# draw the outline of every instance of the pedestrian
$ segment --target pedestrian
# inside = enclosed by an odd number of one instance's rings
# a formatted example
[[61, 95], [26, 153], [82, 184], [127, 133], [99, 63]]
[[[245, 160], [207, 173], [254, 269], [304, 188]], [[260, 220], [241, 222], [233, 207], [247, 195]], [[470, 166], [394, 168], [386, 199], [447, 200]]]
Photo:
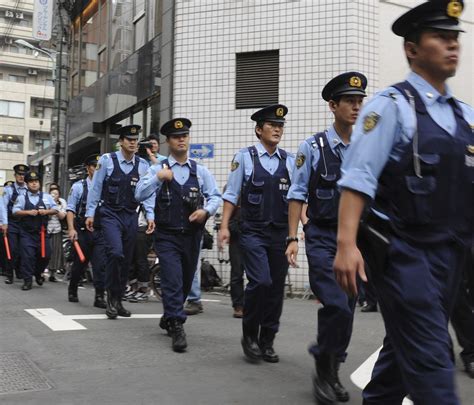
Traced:
[[136, 192], [136, 199], [142, 201], [151, 197], [155, 199], [154, 207], [156, 227], [154, 237], [154, 248], [159, 259], [162, 296], [164, 312], [160, 322], [160, 327], [166, 330], [172, 338], [172, 349], [177, 352], [184, 352], [187, 347], [186, 335], [183, 327], [186, 317], [183, 306], [190, 289], [197, 266], [204, 226], [208, 218], [215, 214], [221, 202], [221, 197], [214, 178], [207, 168], [188, 157], [191, 121], [185, 118], [175, 118], [163, 124], [160, 130], [166, 137], [169, 150], [169, 157], [160, 163], [151, 166], [145, 177], [140, 180]]
[[78, 286], [90, 261], [92, 265], [92, 272], [95, 291], [94, 307], [106, 309], [106, 303], [104, 297], [105, 289], [104, 285], [105, 267], [105, 244], [103, 236], [99, 217], [100, 211], [100, 205], [95, 210], [94, 230], [91, 232], [85, 228], [87, 198], [92, 185], [92, 179], [101, 155], [93, 154], [85, 158], [84, 163], [87, 173], [87, 177], [76, 182], [72, 186], [68, 197], [67, 206], [67, 214], [68, 236], [69, 240], [73, 243], [77, 242], [84, 256], [83, 261], [74, 247], [73, 250], [73, 263], [71, 269], [71, 275], [68, 290], [68, 302], [79, 302], [78, 295]]
[[288, 269], [288, 263], [285, 256], [285, 239], [288, 234], [288, 205], [286, 197], [291, 183], [290, 174], [294, 165], [294, 157], [278, 146], [282, 138], [286, 116], [288, 109], [285, 105], [277, 104], [265, 107], [252, 114], [251, 119], [256, 122], [255, 131], [258, 141], [255, 145], [240, 150], [234, 157], [228, 178], [226, 191], [223, 196], [224, 202], [222, 221], [219, 232], [219, 243], [221, 247], [230, 240], [229, 222], [240, 200], [241, 229], [240, 244], [248, 283], [245, 290], [242, 328], [243, 332], [241, 343], [245, 356], [252, 361], [262, 360], [273, 363], [278, 362], [279, 358], [274, 349], [274, 339], [279, 329], [280, 319], [283, 305], [285, 281]]
[[[128, 280], [128, 274], [133, 256], [138, 224], [138, 216], [137, 209], [139, 204], [135, 197], [135, 189], [140, 177], [145, 174], [149, 166], [145, 160], [136, 155], [138, 138], [141, 127], [137, 125], [128, 125], [119, 129], [119, 151], [105, 154], [100, 157], [87, 198], [86, 215], [86, 230], [94, 232], [95, 213], [100, 201], [100, 222], [105, 245], [106, 264], [105, 269], [105, 287], [107, 291], [107, 303], [106, 314], [109, 319], [115, 319], [119, 316], [130, 317], [132, 313], [123, 307], [122, 299]], [[143, 201], [147, 217], [147, 233], [152, 233], [154, 228], [153, 200]]]
[[13, 167], [14, 172], [15, 182], [8, 186], [4, 187], [3, 200], [4, 205], [7, 211], [7, 215], [6, 220], [3, 225], [3, 232], [7, 234], [11, 256], [11, 260], [6, 262], [6, 275], [5, 284], [12, 284], [14, 279], [14, 275], [21, 276], [20, 271], [20, 218], [13, 215], [12, 209], [19, 196], [27, 194], [27, 187], [24, 180], [25, 175], [29, 170], [29, 166], [22, 164], [18, 164]]
[[337, 181], [340, 177], [340, 167], [350, 144], [353, 126], [357, 118], [366, 93], [367, 79], [361, 72], [349, 71], [338, 75], [330, 80], [322, 90], [322, 95], [334, 117], [334, 123], [324, 131], [311, 136], [301, 143], [296, 158], [292, 184], [287, 197], [289, 201], [289, 240], [286, 252], [289, 263], [295, 267], [298, 250], [298, 225], [302, 216], [303, 205], [308, 202], [305, 215], [308, 218], [304, 226], [306, 253], [309, 266], [309, 278], [311, 289], [323, 306], [318, 310], [317, 341], [309, 347], [309, 351], [315, 360], [316, 372], [313, 383], [316, 401], [323, 404], [338, 401], [345, 402], [349, 401], [349, 394], [339, 379], [338, 371], [341, 363], [345, 361], [352, 332], [352, 328], [356, 299], [348, 297], [337, 283], [333, 270], [333, 263], [336, 252], [336, 239], [339, 195]]
[[52, 282], [56, 282], [56, 272], [64, 269], [64, 260], [63, 237], [62, 221], [66, 218], [66, 208], [67, 204], [64, 199], [60, 197], [59, 188], [50, 189], [50, 194], [58, 207], [58, 213], [49, 217], [47, 228], [47, 231], [50, 236], [51, 246], [51, 257], [48, 266], [48, 270], [49, 276], [48, 281]]
[[446, 83], [447, 79], [455, 75], [460, 53], [459, 34], [462, 30], [458, 22], [464, 7], [462, 1], [437, 0], [423, 3], [405, 13], [394, 22], [392, 31], [404, 39], [404, 50], [411, 71], [406, 80], [382, 90], [365, 105], [356, 124], [349, 152], [342, 166], [342, 177], [338, 184], [342, 187], [339, 214], [337, 251], [334, 267], [339, 284], [351, 297], [357, 293], [357, 274], [365, 280], [364, 262], [356, 244], [359, 221], [365, 205], [369, 200], [374, 209], [386, 215], [388, 227], [382, 228], [372, 223], [369, 229], [374, 236], [373, 250], [378, 252], [382, 265], [374, 269], [372, 276], [385, 326], [386, 335], [369, 383], [363, 391], [364, 404], [399, 404], [407, 394], [415, 404], [436, 404], [451, 405], [460, 403], [455, 389], [452, 347], [448, 329], [448, 318], [459, 291], [459, 284], [473, 235], [472, 218], [474, 202], [472, 196], [474, 161], [473, 108], [457, 100]]
[[24, 284], [21, 290], [26, 291], [32, 289], [32, 279], [34, 275], [37, 284], [41, 286], [44, 281], [42, 274], [48, 264], [51, 253], [50, 237], [47, 233], [48, 216], [58, 214], [59, 207], [50, 195], [42, 192], [39, 174], [35, 171], [30, 171], [25, 174], [24, 179], [28, 189], [27, 193], [18, 196], [12, 210], [14, 216], [20, 219], [20, 249], [22, 258], [20, 264], [20, 269]]

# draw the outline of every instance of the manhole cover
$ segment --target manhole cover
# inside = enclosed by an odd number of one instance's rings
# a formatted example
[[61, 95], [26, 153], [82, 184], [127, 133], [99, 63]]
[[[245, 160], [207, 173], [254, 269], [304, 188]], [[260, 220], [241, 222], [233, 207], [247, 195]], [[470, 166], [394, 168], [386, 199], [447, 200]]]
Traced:
[[7, 394], [34, 391], [39, 391], [51, 389], [52, 385], [38, 367], [23, 353], [0, 353], [0, 394]]

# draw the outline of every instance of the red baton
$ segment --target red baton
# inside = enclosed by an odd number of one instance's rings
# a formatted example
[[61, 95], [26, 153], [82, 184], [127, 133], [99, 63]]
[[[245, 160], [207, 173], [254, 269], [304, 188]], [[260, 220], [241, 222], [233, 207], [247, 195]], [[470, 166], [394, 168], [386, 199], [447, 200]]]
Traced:
[[77, 240], [74, 240], [73, 243], [75, 249], [81, 263], [84, 263], [86, 260], [85, 256]]
[[12, 260], [11, 255], [9, 244], [8, 238], [6, 234], [4, 232], [3, 240], [4, 238], [4, 243], [6, 251], [7, 258], [10, 262]]
[[45, 232], [45, 226], [43, 225], [41, 225], [40, 235], [41, 251], [41, 258], [46, 258], [46, 251]]

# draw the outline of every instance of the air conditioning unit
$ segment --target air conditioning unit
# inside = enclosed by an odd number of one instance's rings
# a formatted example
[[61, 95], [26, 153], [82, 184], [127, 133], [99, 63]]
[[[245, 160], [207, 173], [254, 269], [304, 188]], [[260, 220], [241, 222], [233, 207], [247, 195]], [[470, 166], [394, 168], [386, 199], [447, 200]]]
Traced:
[[27, 74], [28, 72], [28, 75], [34, 76], [38, 75], [38, 73], [37, 69], [28, 69]]

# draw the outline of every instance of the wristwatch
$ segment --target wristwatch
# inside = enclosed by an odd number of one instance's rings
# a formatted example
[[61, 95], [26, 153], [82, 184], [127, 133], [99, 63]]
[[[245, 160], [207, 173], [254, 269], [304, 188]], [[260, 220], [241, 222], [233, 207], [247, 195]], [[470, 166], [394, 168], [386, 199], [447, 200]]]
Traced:
[[291, 242], [296, 241], [294, 242], [298, 242], [298, 237], [293, 237], [287, 236], [285, 240], [286, 242], [286, 246], [288, 246]]

